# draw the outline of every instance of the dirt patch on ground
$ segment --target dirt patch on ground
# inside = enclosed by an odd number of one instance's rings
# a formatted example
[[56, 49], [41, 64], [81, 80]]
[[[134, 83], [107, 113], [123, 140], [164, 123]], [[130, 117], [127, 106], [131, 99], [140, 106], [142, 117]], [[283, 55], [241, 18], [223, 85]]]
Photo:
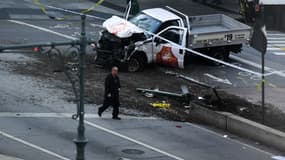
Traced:
[[[154, 66], [150, 66], [144, 70], [146, 71], [136, 73], [120, 72], [120, 77], [122, 85], [122, 89], [120, 93], [122, 108], [130, 109], [134, 109], [145, 112], [151, 115], [173, 120], [182, 121], [190, 121], [191, 119], [188, 114], [189, 110], [184, 107], [189, 105], [189, 103], [180, 99], [174, 99], [170, 97], [160, 96], [156, 96], [153, 98], [148, 98], [136, 91], [136, 88], [158, 88], [161, 90], [179, 93], [181, 92], [180, 86], [187, 84], [193, 97], [204, 97], [205, 101], [198, 101], [206, 107], [216, 110], [227, 111], [257, 122], [261, 122], [262, 118], [261, 114], [262, 112], [261, 105], [253, 104], [234, 95], [219, 91], [219, 95], [223, 101], [222, 105], [210, 90], [171, 76], [167, 75], [163, 72], [164, 68]], [[15, 62], [11, 64], [14, 72], [21, 74], [33, 76], [41, 79], [50, 80], [52, 84], [55, 80], [57, 82], [54, 86], [66, 90], [66, 94], [70, 95], [68, 101], [74, 101], [74, 97], [71, 86], [64, 72], [59, 72], [58, 65], [54, 65], [54, 61], [49, 60], [45, 55], [28, 54], [39, 61], [34, 62], [27, 62], [23, 63]], [[93, 63], [86, 66], [86, 84], [85, 97], [86, 103], [93, 104], [102, 104], [104, 88], [104, 80], [106, 76], [110, 71], [109, 69], [96, 67]], [[284, 114], [272, 106], [266, 106], [266, 125], [285, 132], [285, 125], [284, 127], [285, 118]], [[148, 103], [159, 102], [164, 101], [171, 103], [170, 109], [165, 109], [153, 108]]]

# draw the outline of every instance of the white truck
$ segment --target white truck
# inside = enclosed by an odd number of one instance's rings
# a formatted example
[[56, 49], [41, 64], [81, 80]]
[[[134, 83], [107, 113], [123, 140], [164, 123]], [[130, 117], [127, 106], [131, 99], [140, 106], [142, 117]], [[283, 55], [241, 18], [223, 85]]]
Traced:
[[251, 27], [241, 23], [225, 15], [219, 14], [196, 16], [189, 17], [186, 15], [170, 7], [160, 8], [147, 9], [142, 11], [128, 21], [120, 17], [114, 16], [106, 20], [103, 24], [104, 30], [100, 32], [100, 37], [96, 46], [97, 54], [96, 62], [101, 65], [113, 65], [126, 66], [129, 72], [134, 72], [142, 70], [146, 64], [155, 63], [161, 64], [169, 66], [183, 68], [186, 60], [186, 54], [192, 54], [185, 48], [188, 48], [221, 60], [226, 60], [231, 52], [237, 53], [241, 51], [242, 45], [249, 43], [251, 36]]

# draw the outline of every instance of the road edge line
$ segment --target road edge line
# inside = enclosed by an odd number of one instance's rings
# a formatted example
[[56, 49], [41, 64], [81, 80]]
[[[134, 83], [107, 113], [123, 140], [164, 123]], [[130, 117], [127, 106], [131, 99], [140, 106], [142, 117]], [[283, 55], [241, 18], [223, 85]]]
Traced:
[[78, 40], [77, 38], [70, 36], [54, 31], [51, 30], [43, 27], [38, 26], [31, 24], [16, 20], [6, 20], [12, 23], [16, 23], [17, 24], [26, 26], [36, 29], [50, 33], [58, 36], [66, 38], [72, 40]]
[[108, 133], [121, 138], [137, 144], [152, 150], [162, 154], [168, 157], [172, 158], [176, 160], [184, 160], [183, 158], [179, 157], [165, 151], [159, 149], [150, 145], [146, 144], [142, 142], [126, 136], [117, 132], [111, 130], [96, 124], [89, 121], [86, 121], [85, 119], [85, 123], [90, 126], [96, 128], [100, 130]]
[[16, 137], [5, 132], [1, 131], [0, 130], [0, 135], [4, 136], [5, 137], [10, 139], [19, 143], [21, 143], [29, 147], [45, 153], [54, 157], [56, 157], [62, 160], [72, 160], [68, 158], [60, 155], [54, 152], [50, 151], [46, 149], [36, 145], [29, 142]]
[[[258, 69], [261, 69], [262, 66], [261, 65], [256, 63], [242, 58], [234, 55], [230, 55], [230, 58], [237, 61], [248, 65], [254, 67]], [[273, 72], [271, 73], [275, 72], [274, 74], [278, 75], [285, 78], [285, 73], [282, 73], [278, 72], [278, 70], [265, 66], [265, 70], [268, 72]]]

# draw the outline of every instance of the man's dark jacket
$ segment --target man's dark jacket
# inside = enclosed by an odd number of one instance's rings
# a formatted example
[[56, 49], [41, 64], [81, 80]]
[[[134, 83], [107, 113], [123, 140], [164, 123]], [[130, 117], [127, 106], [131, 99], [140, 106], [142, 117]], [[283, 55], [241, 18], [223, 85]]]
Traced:
[[119, 98], [119, 89], [121, 88], [120, 84], [120, 80], [118, 76], [115, 76], [115, 77], [111, 74], [110, 74], [106, 77], [105, 82], [105, 98], [108, 98], [108, 94], [111, 94], [112, 101], [113, 100], [117, 101]]

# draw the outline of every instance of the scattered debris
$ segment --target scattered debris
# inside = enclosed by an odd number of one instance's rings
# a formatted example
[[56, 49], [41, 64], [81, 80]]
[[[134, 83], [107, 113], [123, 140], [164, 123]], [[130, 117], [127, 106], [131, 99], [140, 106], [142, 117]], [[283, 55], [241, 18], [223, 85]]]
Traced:
[[198, 97], [199, 100], [205, 100], [205, 98], [203, 97]]
[[249, 109], [246, 107], [242, 107], [238, 109], [241, 111], [239, 112], [245, 112], [249, 113]]
[[180, 93], [176, 93], [172, 92], [164, 91], [157, 89], [148, 89], [140, 88], [136, 88], [137, 91], [141, 91], [146, 97], [153, 97], [155, 94], [160, 95], [173, 97], [180, 98], [188, 102], [190, 101], [190, 98], [191, 96], [187, 86], [184, 85], [182, 86], [181, 87], [182, 92]]
[[191, 109], [191, 106], [184, 106], [185, 109]]
[[70, 25], [66, 24], [58, 24], [49, 28], [58, 29], [63, 29], [70, 28]]
[[182, 126], [180, 125], [176, 125], [176, 128], [182, 128]]
[[117, 160], [132, 160], [127, 158], [121, 157]]
[[154, 94], [153, 93], [145, 92], [145, 94], [144, 95], [149, 98], [153, 98], [154, 96]]
[[190, 110], [188, 109], [187, 108], [184, 112], [187, 114], [190, 114]]
[[[172, 71], [166, 71], [165, 73], [169, 75], [172, 75], [185, 80], [187, 81], [195, 84], [205, 88], [211, 89], [214, 94], [217, 98], [220, 103], [220, 105], [218, 105], [224, 107], [224, 103], [220, 97], [215, 86], [211, 86], [207, 84], [194, 79], [188, 76], [183, 75]], [[198, 100], [205, 100], [205, 98], [203, 97], [198, 97]]]

